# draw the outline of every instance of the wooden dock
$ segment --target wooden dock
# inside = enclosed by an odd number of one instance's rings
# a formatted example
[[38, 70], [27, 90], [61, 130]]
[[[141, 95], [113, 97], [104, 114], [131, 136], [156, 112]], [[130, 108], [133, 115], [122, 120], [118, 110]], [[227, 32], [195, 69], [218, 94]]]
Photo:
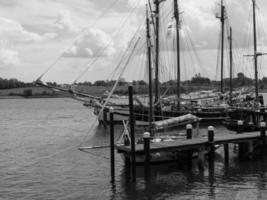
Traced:
[[[123, 154], [125, 166], [127, 172], [130, 172], [133, 183], [136, 179], [136, 162], [144, 164], [145, 177], [149, 177], [150, 173], [150, 162], [176, 161], [179, 160], [187, 162], [188, 168], [192, 165], [192, 159], [197, 156], [199, 169], [202, 170], [205, 166], [206, 154], [207, 154], [210, 172], [214, 171], [214, 156], [216, 145], [222, 145], [224, 149], [224, 156], [225, 164], [229, 164], [229, 144], [238, 144], [238, 157], [241, 159], [249, 157], [249, 159], [260, 154], [263, 156], [267, 153], [266, 136], [266, 131], [267, 129], [266, 122], [260, 122], [259, 127], [259, 131], [255, 132], [243, 132], [245, 127], [242, 120], [237, 121], [237, 134], [222, 133], [220, 134], [215, 134], [213, 126], [209, 126], [208, 129], [207, 136], [192, 138], [192, 125], [188, 124], [186, 127], [186, 137], [183, 139], [179, 139], [168, 141], [153, 142], [150, 133], [148, 132], [143, 133], [143, 143], [139, 144], [135, 143], [136, 134], [133, 113], [132, 90], [132, 86], [129, 86], [129, 96], [130, 118], [130, 129], [129, 136], [123, 138], [124, 140], [122, 145], [116, 145], [117, 152]], [[110, 149], [111, 155], [110, 159], [112, 180], [114, 180], [115, 175], [114, 166], [115, 168], [114, 146], [115, 148], [114, 139], [114, 133], [113, 120], [111, 120], [110, 133]], [[110, 119], [113, 119], [113, 109], [110, 109]]]
[[[150, 145], [150, 151], [151, 153], [155, 152], [172, 151], [177, 151], [193, 149], [197, 149], [202, 147], [206, 147], [210, 146], [210, 141], [208, 141], [208, 137], [200, 137], [202, 138], [182, 139], [165, 142], [151, 142]], [[214, 138], [213, 145], [217, 145], [233, 143], [237, 143], [248, 142], [258, 140], [258, 141], [262, 140], [262, 138], [260, 132], [247, 132], [249, 133], [235, 134], [226, 134], [214, 135]], [[117, 146], [117, 148], [118, 152], [127, 154], [131, 152], [131, 146], [127, 146], [123, 145], [121, 146]], [[141, 154], [145, 154], [144, 148], [144, 144], [136, 144], [135, 147], [135, 153], [140, 155]]]

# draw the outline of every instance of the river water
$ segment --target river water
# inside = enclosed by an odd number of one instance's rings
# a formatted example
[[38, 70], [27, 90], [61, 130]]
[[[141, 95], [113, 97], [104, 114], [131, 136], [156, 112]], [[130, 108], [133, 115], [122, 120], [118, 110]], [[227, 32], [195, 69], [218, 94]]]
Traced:
[[[175, 163], [164, 165], [152, 165], [150, 181], [145, 180], [142, 167], [137, 167], [137, 181], [133, 183], [127, 179], [123, 163], [119, 155], [116, 155], [116, 178], [115, 185], [110, 183], [109, 148], [95, 149], [91, 150], [87, 153], [79, 151], [78, 147], [82, 144], [91, 145], [108, 145], [109, 137], [108, 131], [98, 125], [92, 111], [83, 107], [80, 102], [70, 99], [6, 99], [0, 101], [0, 199], [36, 199], [40, 200], [45, 199], [143, 199], [243, 199], [267, 199], [267, 158], [242, 162], [235, 159], [235, 154], [231, 153], [231, 158], [229, 166], [224, 165], [222, 149], [217, 156], [214, 170], [209, 170], [207, 163], [204, 171], [200, 171], [194, 162], [191, 170], [185, 166]], [[228, 132], [224, 127], [216, 127], [216, 133]], [[119, 133], [121, 128], [117, 128], [117, 136]]]

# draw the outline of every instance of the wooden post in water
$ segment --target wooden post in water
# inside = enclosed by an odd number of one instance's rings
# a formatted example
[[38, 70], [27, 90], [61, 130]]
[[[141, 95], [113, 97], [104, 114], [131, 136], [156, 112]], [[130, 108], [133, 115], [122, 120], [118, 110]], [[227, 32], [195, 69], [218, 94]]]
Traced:
[[197, 121], [196, 126], [196, 135], [198, 138], [199, 134], [199, 121]]
[[114, 109], [112, 107], [109, 109], [110, 117], [110, 163], [111, 175], [111, 179], [112, 183], [114, 182], [115, 178], [115, 164], [114, 147], [114, 122], [113, 118], [114, 113]]
[[187, 124], [186, 127], [186, 133], [187, 139], [192, 139], [192, 125], [191, 124]]
[[209, 126], [208, 129], [208, 141], [210, 149], [209, 154], [209, 162], [213, 162], [214, 160], [214, 151], [215, 153], [214, 144], [214, 128], [213, 126]]
[[205, 148], [204, 147], [200, 147], [198, 153], [198, 167], [200, 171], [203, 171], [204, 169], [205, 158], [205, 154], [204, 151], [205, 153]]
[[[186, 138], [188, 139], [192, 139], [192, 126], [191, 124], [187, 124], [186, 127]], [[190, 150], [187, 150], [187, 162], [190, 169], [192, 166], [192, 150], [188, 149]]]
[[266, 146], [266, 124], [265, 122], [261, 122], [260, 125], [260, 136], [262, 143], [262, 147], [261, 152], [263, 156], [265, 154]]
[[247, 141], [247, 147], [248, 151], [249, 159], [253, 159], [253, 155], [254, 151], [253, 141], [249, 141], [248, 143]]
[[214, 128], [213, 126], [209, 126], [208, 129], [208, 141], [210, 149], [209, 154], [209, 179], [210, 179], [212, 184], [213, 184], [214, 176], [214, 151], [215, 153], [214, 144]]
[[107, 120], [108, 122], [107, 117], [107, 111], [105, 107], [104, 106], [103, 113], [103, 124], [106, 129], [107, 127]]
[[224, 159], [226, 164], [230, 163], [229, 162], [229, 144], [227, 143], [228, 144], [224, 144]]
[[242, 120], [238, 120], [237, 123], [237, 133], [239, 133], [239, 134], [243, 132], [243, 121]]
[[[244, 143], [239, 143], [238, 146], [238, 156], [241, 160], [242, 159], [244, 155], [244, 151], [245, 145]], [[238, 126], [237, 130], [237, 134], [242, 134], [243, 130], [243, 122], [242, 120], [238, 120], [237, 123], [237, 128]]]
[[135, 131], [134, 124], [135, 124], [133, 108], [133, 86], [131, 85], [128, 86], [129, 96], [129, 100], [130, 118], [130, 129], [131, 147], [131, 154], [132, 174], [132, 178], [134, 182], [136, 179], [136, 165], [135, 148]]
[[150, 134], [149, 132], [145, 132], [143, 135], [144, 145], [145, 158], [144, 163], [145, 167], [144, 165], [145, 169], [145, 176], [148, 177], [150, 176], [150, 138], [151, 140]]

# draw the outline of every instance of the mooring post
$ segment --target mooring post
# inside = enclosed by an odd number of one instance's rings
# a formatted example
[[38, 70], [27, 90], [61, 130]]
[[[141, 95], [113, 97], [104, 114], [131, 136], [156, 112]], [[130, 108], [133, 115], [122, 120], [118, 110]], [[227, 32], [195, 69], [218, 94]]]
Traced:
[[109, 109], [110, 117], [110, 161], [111, 177], [111, 181], [114, 182], [115, 178], [115, 164], [114, 147], [114, 110], [112, 107]]
[[261, 122], [260, 125], [260, 136], [262, 143], [262, 147], [261, 151], [263, 152], [261, 152], [263, 156], [265, 154], [266, 144], [266, 124], [265, 122]]
[[266, 121], [265, 110], [263, 103], [262, 105], [261, 103], [259, 117], [259, 121], [263, 120], [261, 121], [265, 122]]
[[214, 154], [215, 150], [214, 145], [214, 128], [213, 126], [209, 126], [208, 129], [208, 141], [210, 149], [208, 158], [209, 162], [208, 161], [209, 165], [208, 165], [209, 167], [209, 179], [212, 180], [214, 179]]
[[198, 138], [199, 134], [199, 121], [197, 121], [196, 126], [196, 135]]
[[[238, 155], [239, 159], [242, 159], [244, 157], [245, 149], [246, 144], [244, 143], [239, 143], [238, 146]], [[240, 134], [243, 132], [243, 122], [242, 120], [238, 120], [237, 123], [237, 128], [238, 126], [237, 133]]]
[[237, 133], [239, 134], [243, 132], [243, 121], [242, 120], [238, 120], [237, 123]]
[[136, 163], [135, 146], [135, 128], [134, 126], [135, 122], [133, 108], [133, 86], [131, 84], [128, 86], [129, 96], [129, 100], [130, 118], [130, 129], [131, 147], [131, 154], [132, 174], [132, 178], [134, 182], [136, 179]]
[[108, 108], [104, 107], [103, 112], [103, 124], [106, 129], [107, 127], [107, 120], [108, 122], [107, 117], [107, 110], [106, 109]]
[[149, 132], [145, 132], [143, 135], [144, 145], [145, 161], [144, 159], [145, 169], [145, 176], [148, 177], [150, 176], [150, 138], [151, 140], [150, 134]]
[[254, 151], [253, 141], [249, 141], [247, 144], [248, 148], [248, 151], [249, 159], [253, 159], [253, 155]]
[[253, 124], [256, 125], [257, 123], [257, 119], [255, 118], [257, 118], [255, 113], [253, 112], [252, 116], [253, 120]]
[[227, 143], [228, 144], [224, 144], [224, 159], [226, 164], [230, 163], [229, 162], [229, 144]]
[[205, 156], [205, 152], [204, 154], [205, 148], [204, 147], [200, 147], [198, 153], [198, 167], [200, 171], [203, 171], [204, 170]]
[[[188, 139], [192, 139], [192, 126], [191, 124], [187, 124], [186, 127], [186, 138]], [[188, 149], [190, 150], [187, 150], [187, 162], [190, 169], [192, 166], [192, 150]]]
[[210, 162], [213, 162], [214, 158], [214, 150], [215, 152], [214, 145], [214, 128], [213, 126], [209, 126], [208, 129], [208, 140], [210, 149], [209, 154], [209, 158]]
[[187, 139], [192, 139], [192, 125], [191, 124], [187, 124], [186, 127], [186, 133]]

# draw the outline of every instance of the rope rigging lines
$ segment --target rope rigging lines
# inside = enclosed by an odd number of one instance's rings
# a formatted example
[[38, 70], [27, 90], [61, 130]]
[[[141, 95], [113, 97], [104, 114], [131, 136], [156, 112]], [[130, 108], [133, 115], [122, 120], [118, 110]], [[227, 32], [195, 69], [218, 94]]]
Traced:
[[[129, 14], [125, 16], [122, 20], [122, 23], [120, 23], [115, 27], [115, 31], [111, 34], [113, 37], [117, 35], [122, 31], [126, 24], [130, 19], [134, 12], [139, 6], [140, 5], [140, 1], [139, 1], [129, 10]], [[114, 0], [106, 9], [101, 12], [101, 13], [90, 27], [94, 27], [108, 12], [110, 10], [120, 1], [118, 0]], [[96, 62], [103, 51], [108, 48], [112, 41], [109, 41], [107, 45], [102, 48], [98, 49], [96, 53], [95, 58], [92, 62], [87, 64], [85, 72], [86, 72], [90, 69], [91, 65], [92, 65]], [[64, 56], [64, 52], [66, 51], [63, 51], [60, 55], [38, 78], [37, 80], [41, 80], [45, 74], [46, 75]], [[88, 28], [84, 28], [81, 33], [81, 34], [77, 36], [68, 49], [72, 48], [74, 43], [82, 36], [84, 32], [86, 32]], [[84, 72], [83, 72], [74, 80], [73, 84], [75, 83], [83, 76]]]

